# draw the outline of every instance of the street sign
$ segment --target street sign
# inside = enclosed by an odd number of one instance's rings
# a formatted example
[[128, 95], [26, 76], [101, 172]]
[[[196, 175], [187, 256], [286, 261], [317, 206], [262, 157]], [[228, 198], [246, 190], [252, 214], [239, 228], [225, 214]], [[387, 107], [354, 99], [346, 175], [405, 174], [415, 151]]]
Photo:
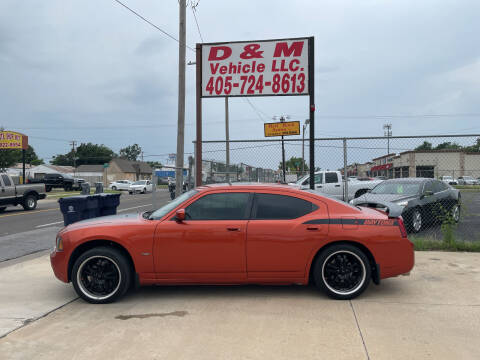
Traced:
[[264, 131], [265, 137], [283, 136], [294, 135], [300, 135], [300, 121], [292, 121], [288, 122], [264, 123]]
[[9, 131], [0, 131], [0, 149], [24, 149], [24, 150], [28, 149], [28, 136], [24, 135], [20, 133]]
[[201, 97], [247, 96], [284, 95], [309, 95], [309, 38], [296, 38], [294, 39], [264, 40], [257, 41], [202, 44], [202, 92]]

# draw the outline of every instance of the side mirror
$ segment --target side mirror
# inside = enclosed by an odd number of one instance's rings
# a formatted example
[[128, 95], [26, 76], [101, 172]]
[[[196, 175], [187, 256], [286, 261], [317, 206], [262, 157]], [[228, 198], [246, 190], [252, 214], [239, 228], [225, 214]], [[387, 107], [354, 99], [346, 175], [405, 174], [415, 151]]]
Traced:
[[185, 209], [180, 209], [176, 211], [176, 218], [177, 222], [181, 222], [185, 220]]

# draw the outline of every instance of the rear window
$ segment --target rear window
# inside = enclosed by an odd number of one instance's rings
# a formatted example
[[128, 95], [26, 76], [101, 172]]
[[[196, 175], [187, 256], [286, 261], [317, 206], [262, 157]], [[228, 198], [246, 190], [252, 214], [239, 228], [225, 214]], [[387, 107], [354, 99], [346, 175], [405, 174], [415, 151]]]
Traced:
[[6, 175], [2, 175], [2, 179], [3, 179], [4, 186], [11, 186], [11, 182], [8, 176]]
[[259, 220], [264, 220], [268, 219], [273, 220], [295, 219], [305, 215], [319, 208], [314, 204], [308, 201], [291, 196], [272, 194], [257, 194], [255, 196], [255, 214], [253, 218]]

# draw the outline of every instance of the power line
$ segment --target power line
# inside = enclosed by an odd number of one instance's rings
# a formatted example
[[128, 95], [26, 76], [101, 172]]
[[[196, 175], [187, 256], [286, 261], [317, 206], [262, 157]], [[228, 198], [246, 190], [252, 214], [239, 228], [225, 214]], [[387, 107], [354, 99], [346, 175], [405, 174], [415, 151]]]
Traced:
[[196, 15], [196, 7], [192, 5], [191, 9], [195, 20], [196, 25], [200, 38], [202, 42], [203, 44], [204, 42], [200, 29]]
[[246, 101], [257, 115], [260, 120], [264, 123], [265, 123], [265, 121], [262, 116], [261, 112], [255, 107], [247, 97], [242, 98]]
[[[180, 43], [178, 39], [173, 36], [153, 23], [137, 12], [130, 8], [119, 0], [112, 0], [114, 1], [122, 6], [147, 23], [161, 32], [165, 35], [167, 36], [178, 43]], [[187, 45], [185, 45], [187, 48], [194, 52], [195, 52], [195, 49]]]

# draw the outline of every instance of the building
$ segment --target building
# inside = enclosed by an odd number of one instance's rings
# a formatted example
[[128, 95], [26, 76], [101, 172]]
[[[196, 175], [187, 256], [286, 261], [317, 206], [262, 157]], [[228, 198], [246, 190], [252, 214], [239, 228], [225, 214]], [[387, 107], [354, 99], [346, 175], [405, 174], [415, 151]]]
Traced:
[[77, 167], [75, 173], [76, 177], [82, 178], [83, 179], [91, 184], [93, 184], [97, 182], [103, 182], [104, 169], [104, 165], [96, 165], [84, 164], [86, 165], [81, 165]]
[[115, 158], [110, 161], [109, 166], [105, 169], [105, 173], [107, 178], [107, 182], [111, 182], [119, 180], [127, 180], [134, 181], [152, 178], [152, 168], [148, 163], [140, 161], [132, 161], [124, 159], [119, 158]]
[[62, 166], [46, 164], [42, 164], [37, 166], [31, 167], [26, 174], [26, 177], [35, 179], [39, 179], [43, 178], [46, 174], [57, 173], [74, 176], [74, 168], [71, 166]]
[[480, 153], [476, 152], [467, 152], [460, 150], [412, 150], [403, 152], [399, 154], [389, 154], [374, 159], [370, 162], [362, 164], [352, 164], [347, 167], [348, 174], [359, 176], [385, 176], [389, 178], [418, 177], [437, 178], [441, 176], [448, 175], [456, 178], [460, 176], [471, 176], [475, 178], [480, 177]]

